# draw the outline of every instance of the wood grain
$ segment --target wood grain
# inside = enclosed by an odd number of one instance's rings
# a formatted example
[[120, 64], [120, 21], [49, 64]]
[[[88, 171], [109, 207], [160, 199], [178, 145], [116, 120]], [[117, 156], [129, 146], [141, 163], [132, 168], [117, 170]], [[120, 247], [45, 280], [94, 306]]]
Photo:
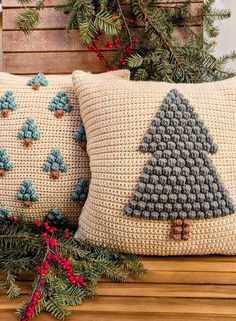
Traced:
[[[34, 74], [40, 72], [47, 74], [70, 74], [73, 70], [80, 69], [86, 71], [90, 71], [98, 73], [105, 71], [105, 67], [103, 63], [98, 63], [98, 60], [95, 54], [92, 54], [88, 52], [42, 52], [40, 53], [5, 53], [3, 56], [3, 70], [10, 73], [19, 74]], [[114, 52], [104, 52], [104, 56], [105, 56], [107, 60], [110, 60]]]
[[[109, 282], [105, 279], [99, 283], [96, 297], [92, 300], [85, 300], [84, 304], [76, 307], [71, 307], [73, 312], [67, 321], [144, 321], [233, 321], [236, 317], [236, 307], [235, 303], [236, 295], [236, 257], [208, 256], [204, 257], [145, 257], [141, 259], [148, 271], [147, 275], [142, 279], [130, 279], [124, 284]], [[27, 281], [20, 281], [19, 285], [22, 289], [22, 294], [21, 298], [8, 302], [3, 294], [0, 295], [0, 320], [16, 321], [17, 319], [14, 312], [20, 302], [28, 299], [31, 289], [31, 282]], [[36, 321], [51, 321], [55, 319], [46, 314], [42, 314]], [[27, 274], [25, 279], [30, 278]]]
[[[68, 20], [68, 16], [61, 12], [57, 11], [52, 7], [48, 7], [46, 8], [40, 12], [41, 19], [39, 25], [35, 28], [38, 29], [65, 29]], [[5, 8], [4, 11], [3, 29], [6, 30], [15, 30], [17, 29], [15, 23], [16, 18], [18, 14], [21, 10], [20, 8]], [[193, 16], [197, 16], [200, 8], [201, 8], [202, 4], [200, 3], [191, 3], [190, 6], [190, 11]], [[132, 7], [128, 6], [124, 6], [123, 9], [126, 15], [130, 14], [131, 8]], [[171, 4], [171, 6], [176, 6], [176, 4]], [[144, 25], [141, 22], [140, 25]]]

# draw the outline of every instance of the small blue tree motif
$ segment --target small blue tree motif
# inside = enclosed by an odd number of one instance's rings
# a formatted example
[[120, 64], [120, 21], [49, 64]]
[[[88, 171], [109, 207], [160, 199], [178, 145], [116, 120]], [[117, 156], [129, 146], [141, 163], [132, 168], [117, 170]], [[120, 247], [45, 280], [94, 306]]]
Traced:
[[78, 201], [85, 202], [87, 198], [89, 189], [89, 180], [84, 178], [82, 178], [75, 187], [75, 188], [71, 195], [71, 199], [74, 201]]
[[47, 158], [47, 160], [44, 165], [43, 167], [45, 172], [50, 172], [50, 175], [52, 179], [59, 179], [61, 173], [67, 172], [68, 168], [68, 165], [65, 163], [64, 158], [61, 154], [60, 150], [57, 148], [53, 148], [50, 154]]
[[9, 156], [8, 156], [5, 148], [0, 148], [0, 177], [1, 177], [5, 176], [8, 171], [12, 170], [13, 166], [10, 160]]
[[39, 196], [36, 192], [36, 190], [31, 180], [29, 179], [25, 179], [20, 186], [19, 190], [17, 194], [17, 199], [23, 202], [23, 205], [26, 207], [31, 207], [33, 202], [35, 202], [39, 200]]
[[14, 96], [12, 91], [7, 91], [0, 99], [0, 106], [1, 114], [3, 118], [7, 118], [9, 116], [9, 112], [15, 110], [17, 105], [16, 104]]
[[23, 140], [23, 142], [24, 146], [29, 147], [31, 147], [33, 143], [33, 141], [39, 140], [41, 135], [40, 134], [37, 124], [34, 121], [32, 117], [28, 118], [21, 128], [21, 129], [18, 134], [18, 138]]
[[59, 208], [52, 208], [48, 213], [45, 219], [45, 221], [49, 223], [49, 225], [55, 226], [61, 228], [61, 227], [65, 227], [67, 225], [67, 221], [64, 214], [63, 214]]
[[54, 112], [56, 118], [61, 118], [64, 116], [65, 112], [69, 112], [72, 110], [72, 106], [67, 96], [65, 91], [60, 91], [54, 98], [48, 108], [49, 110]]
[[79, 143], [79, 146], [84, 150], [86, 150], [87, 143], [87, 139], [85, 129], [83, 124], [81, 124], [75, 133], [73, 137], [74, 140]]
[[7, 207], [1, 207], [0, 210], [0, 224], [3, 223], [7, 222], [5, 221], [10, 221], [14, 216], [9, 210]]
[[37, 90], [41, 87], [39, 86], [46, 86], [48, 85], [48, 81], [43, 73], [38, 73], [37, 75], [33, 76], [34, 77], [27, 82], [27, 86], [31, 86], [33, 90]]

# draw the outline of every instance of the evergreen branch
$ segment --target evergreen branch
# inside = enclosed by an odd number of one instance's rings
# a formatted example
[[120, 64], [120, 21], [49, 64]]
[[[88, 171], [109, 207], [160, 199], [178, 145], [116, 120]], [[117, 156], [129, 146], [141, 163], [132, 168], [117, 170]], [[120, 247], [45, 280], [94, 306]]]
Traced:
[[37, 26], [40, 20], [39, 9], [35, 8], [26, 8], [18, 14], [16, 20], [16, 24], [17, 28], [18, 28], [27, 35], [28, 34]]

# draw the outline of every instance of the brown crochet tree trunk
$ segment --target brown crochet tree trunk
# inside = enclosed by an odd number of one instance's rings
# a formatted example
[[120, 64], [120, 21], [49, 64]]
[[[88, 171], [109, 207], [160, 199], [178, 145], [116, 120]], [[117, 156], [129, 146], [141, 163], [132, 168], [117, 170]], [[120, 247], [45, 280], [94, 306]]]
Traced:
[[55, 113], [56, 118], [62, 118], [64, 115], [64, 111], [62, 110], [56, 110]]
[[190, 229], [191, 221], [189, 220], [181, 220], [179, 219], [174, 221], [173, 220], [172, 224], [170, 236], [171, 238], [172, 239], [176, 241], [184, 240], [185, 241], [189, 240], [190, 236]]
[[60, 171], [51, 171], [50, 175], [52, 179], [59, 179], [60, 175]]
[[79, 142], [79, 146], [84, 150], [86, 151], [87, 147], [87, 142], [83, 141], [81, 142]]
[[1, 112], [1, 114], [3, 118], [7, 118], [9, 115], [9, 109], [2, 109]]
[[26, 207], [31, 207], [32, 206], [32, 202], [30, 201], [23, 201], [23, 205]]
[[4, 169], [0, 169], [0, 177], [2, 177], [6, 176], [6, 171]]
[[24, 140], [23, 138], [23, 143], [25, 147], [31, 147], [33, 143], [33, 140], [29, 138], [25, 138]]
[[35, 90], [39, 90], [40, 86], [41, 86], [40, 83], [35, 83], [32, 85], [32, 89]]

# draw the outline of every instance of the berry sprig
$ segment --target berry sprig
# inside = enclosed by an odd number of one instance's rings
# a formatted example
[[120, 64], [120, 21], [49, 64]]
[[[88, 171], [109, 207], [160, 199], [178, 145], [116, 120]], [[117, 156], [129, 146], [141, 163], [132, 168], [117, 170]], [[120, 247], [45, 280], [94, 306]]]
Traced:
[[[112, 65], [112, 64], [108, 62], [103, 53], [99, 47], [97, 43], [101, 36], [102, 36], [102, 33], [98, 28], [96, 36], [92, 39], [91, 44], [87, 46], [88, 51], [90, 52], [94, 52], [97, 56], [100, 62], [104, 62], [105, 63], [106, 71], [118, 70], [126, 67], [127, 66], [126, 61], [127, 58], [132, 55], [137, 48], [136, 47], [139, 41], [137, 37], [131, 37], [128, 45], [124, 44], [124, 39], [121, 38], [121, 36], [117, 37], [115, 37], [111, 40], [109, 40], [105, 46], [106, 49], [110, 50], [114, 50], [118, 51], [119, 56], [117, 61], [115, 65]], [[135, 21], [131, 20], [130, 21], [130, 22], [133, 26], [134, 22]], [[122, 43], [123, 40], [123, 45]]]
[[[75, 273], [72, 262], [67, 258], [63, 256], [61, 252], [57, 249], [58, 245], [58, 240], [57, 236], [61, 236], [63, 232], [65, 240], [70, 238], [70, 232], [68, 228], [65, 228], [62, 232], [56, 227], [51, 226], [48, 222], [41, 222], [38, 220], [34, 220], [34, 224], [41, 236], [43, 240], [43, 245], [46, 246], [46, 252], [41, 265], [35, 265], [36, 279], [34, 289], [30, 301], [25, 305], [25, 309], [19, 321], [27, 321], [31, 319], [40, 300], [44, 299], [47, 294], [47, 284], [48, 280], [47, 276], [51, 273], [59, 272], [64, 274], [69, 283], [73, 286], [77, 286], [86, 287], [86, 283], [83, 278]], [[43, 292], [44, 294], [44, 298], [40, 297]]]

